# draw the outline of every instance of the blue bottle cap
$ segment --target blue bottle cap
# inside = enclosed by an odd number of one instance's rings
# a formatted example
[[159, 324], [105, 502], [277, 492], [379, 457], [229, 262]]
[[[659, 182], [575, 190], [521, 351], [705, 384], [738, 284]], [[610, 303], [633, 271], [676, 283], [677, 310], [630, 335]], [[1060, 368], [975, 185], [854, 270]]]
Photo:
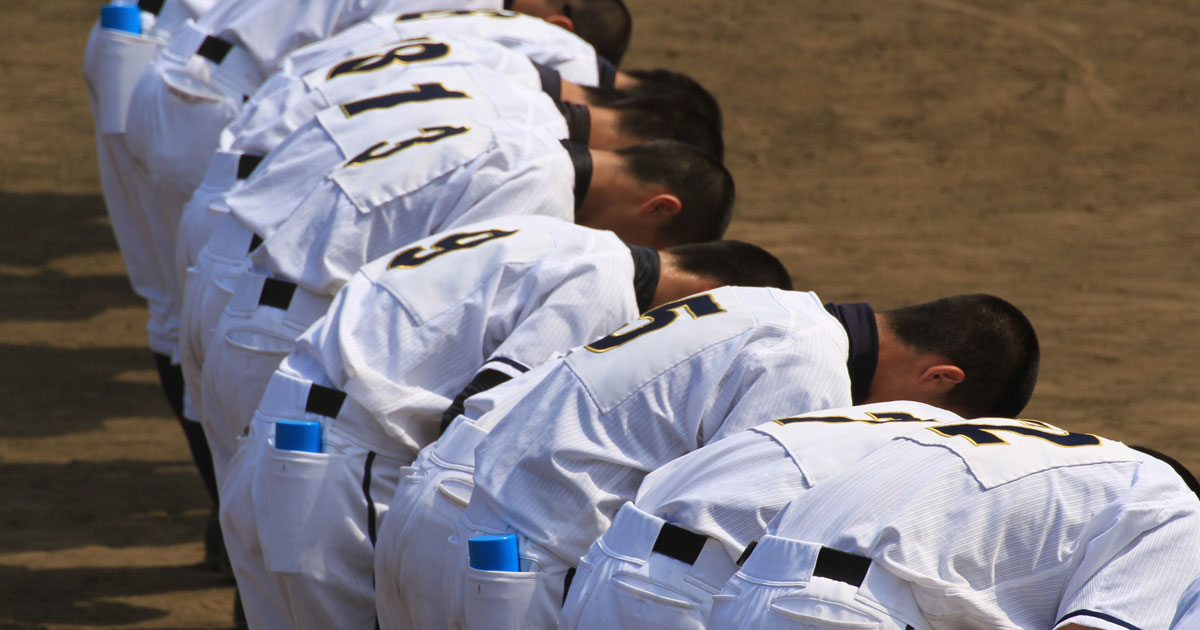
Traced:
[[110, 4], [100, 8], [100, 27], [136, 34], [141, 34], [141, 12], [137, 4]]
[[278, 449], [318, 453], [322, 452], [321, 431], [321, 423], [313, 421], [294, 421], [282, 420], [276, 422], [275, 447]]
[[474, 569], [493, 571], [508, 571], [515, 572], [520, 571], [517, 550], [516, 534], [502, 534], [500, 535], [485, 535], [473, 537], [468, 540], [469, 554], [469, 565]]

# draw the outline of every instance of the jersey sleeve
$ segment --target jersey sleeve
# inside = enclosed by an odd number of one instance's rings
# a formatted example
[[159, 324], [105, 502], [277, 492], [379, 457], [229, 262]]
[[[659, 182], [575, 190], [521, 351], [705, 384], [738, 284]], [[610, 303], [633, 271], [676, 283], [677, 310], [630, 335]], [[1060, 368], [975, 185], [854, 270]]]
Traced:
[[1088, 538], [1082, 562], [1065, 588], [1054, 628], [1061, 629], [1073, 623], [1099, 630], [1119, 630], [1169, 628], [1176, 607], [1189, 583], [1200, 571], [1200, 548], [1195, 543], [1200, 537], [1200, 502], [1180, 483], [1176, 487], [1169, 471], [1159, 469], [1158, 462], [1149, 462], [1129, 492], [1131, 503], [1119, 502], [1093, 519], [1084, 535]]

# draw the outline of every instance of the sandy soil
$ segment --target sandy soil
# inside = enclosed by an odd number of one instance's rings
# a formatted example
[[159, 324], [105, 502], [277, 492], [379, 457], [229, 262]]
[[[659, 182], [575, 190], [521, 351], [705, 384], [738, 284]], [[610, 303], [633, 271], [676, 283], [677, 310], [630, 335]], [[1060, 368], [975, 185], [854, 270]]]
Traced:
[[[637, 22], [628, 67], [667, 66], [692, 73], [712, 88], [726, 108], [728, 159], [739, 185], [739, 214], [729, 236], [763, 244], [783, 256], [798, 285], [836, 302], [865, 300], [884, 308], [962, 292], [987, 291], [1006, 297], [1027, 311], [1040, 331], [1044, 354], [1041, 383], [1026, 414], [1068, 427], [1156, 447], [1200, 468], [1200, 395], [1200, 169], [1200, 8], [1192, 2], [976, 0], [816, 1], [629, 0]], [[145, 308], [128, 287], [99, 195], [91, 127], [80, 71], [84, 43], [100, 2], [5, 0], [0, 17], [0, 203], [5, 223], [0, 235], [0, 621], [1, 628], [228, 628], [232, 588], [200, 565], [206, 498], [160, 390], [145, 343]]]

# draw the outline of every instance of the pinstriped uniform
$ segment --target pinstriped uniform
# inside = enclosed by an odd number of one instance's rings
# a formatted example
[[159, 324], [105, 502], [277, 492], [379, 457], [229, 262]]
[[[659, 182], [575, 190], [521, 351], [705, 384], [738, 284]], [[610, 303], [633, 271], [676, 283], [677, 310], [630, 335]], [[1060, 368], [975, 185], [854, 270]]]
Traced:
[[[727, 287], [689, 298], [687, 307], [675, 306], [673, 319], [659, 308], [604, 339], [572, 353], [500, 418], [481, 417], [478, 423], [495, 426], [476, 452], [475, 490], [456, 536], [461, 543], [470, 533], [497, 529], [517, 532], [527, 556], [543, 569], [528, 576], [541, 582], [530, 608], [555, 618], [562, 591], [562, 575], [606, 528], [622, 503], [632, 499], [645, 475], [681, 455], [756, 425], [784, 409], [817, 409], [848, 404], [851, 384], [846, 364], [850, 344], [844, 327], [824, 309], [815, 294], [757, 288]], [[491, 614], [481, 608], [475, 616], [472, 586], [464, 606], [469, 626]], [[452, 585], [487, 579], [451, 565]]]
[[769, 532], [866, 556], [907, 584], [931, 628], [1053, 628], [1075, 623], [1104, 630], [1166, 628], [1186, 585], [1200, 570], [1200, 502], [1168, 465], [1116, 442], [1083, 434], [1071, 434], [1041, 422], [985, 419], [924, 429], [899, 437], [861, 459], [854, 467], [805, 493], [781, 512]]
[[[917, 430], [931, 422], [959, 417], [916, 402], [891, 402], [857, 407], [850, 413], [820, 412], [763, 424], [678, 458], [646, 476], [638, 491], [635, 508], [677, 526], [719, 541], [730, 561], [709, 571], [722, 582], [731, 576], [733, 564], [748, 544], [760, 538], [775, 515], [795, 497], [846, 468], [874, 448], [903, 433]], [[694, 576], [700, 569], [685, 566], [679, 559], [658, 553], [632, 558], [621, 552], [622, 540], [632, 534], [614, 525], [588, 550], [562, 609], [566, 629], [629, 627], [621, 622], [653, 614], [679, 628], [706, 624], [714, 590], [697, 584]], [[676, 601], [663, 605], [660, 595], [671, 592]], [[622, 586], [632, 583], [655, 597]]]
[[[534, 214], [572, 220], [574, 213], [574, 165], [554, 133], [528, 125], [544, 110], [559, 115], [547, 95], [510, 91], [488, 103], [482, 98], [458, 98], [415, 104], [427, 106], [405, 111], [403, 117], [389, 110], [362, 113], [348, 120], [339, 109], [326, 110], [282, 144], [258, 167], [264, 171], [226, 199], [235, 220], [264, 238], [251, 261], [263, 272], [293, 283], [310, 298], [328, 300], [365, 262], [420, 238], [458, 226], [495, 217]], [[228, 442], [245, 425], [274, 365], [248, 363], [244, 346], [227, 335], [232, 329], [249, 327], [291, 343], [315, 317], [285, 325], [263, 306], [252, 313], [224, 311], [213, 326], [206, 324], [218, 311], [211, 303], [202, 307], [202, 330], [215, 330], [202, 363], [201, 414], [206, 430], [213, 429]], [[239, 387], [250, 393], [231, 406], [221, 407], [222, 393]], [[468, 71], [472, 77], [502, 78], [479, 67]], [[271, 348], [275, 362], [290, 348]], [[330, 171], [312, 163], [330, 163], [337, 165]], [[252, 276], [243, 276], [238, 282], [255, 282]]]
[[[258, 610], [288, 609], [286, 625], [298, 627], [352, 627], [373, 622], [373, 546], [375, 529], [390, 507], [401, 465], [411, 462], [417, 450], [435, 437], [441, 414], [478, 371], [495, 367], [521, 372], [600, 335], [638, 312], [633, 288], [634, 266], [629, 248], [612, 234], [547, 217], [518, 217], [471, 225], [426, 239], [367, 264], [339, 293], [326, 316], [311, 327], [272, 378], [254, 419], [252, 437], [242, 443], [223, 487], [222, 520], [238, 579]], [[282, 452], [268, 446], [274, 420], [306, 418], [321, 421], [328, 449], [320, 454]], [[306, 411], [307, 383], [335, 388], [348, 394], [335, 419]], [[279, 513], [279, 496], [287, 506], [314, 505], [321, 509], [303, 518], [303, 532], [296, 532], [297, 520]]]

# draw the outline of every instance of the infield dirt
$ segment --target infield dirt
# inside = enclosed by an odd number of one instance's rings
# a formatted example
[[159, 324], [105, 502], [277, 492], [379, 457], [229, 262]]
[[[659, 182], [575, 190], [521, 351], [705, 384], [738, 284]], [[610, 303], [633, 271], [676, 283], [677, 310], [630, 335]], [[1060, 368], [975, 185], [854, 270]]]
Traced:
[[[724, 106], [729, 164], [739, 188], [738, 214], [728, 236], [763, 245], [784, 258], [799, 288], [814, 290], [828, 301], [867, 301], [882, 309], [958, 293], [983, 291], [1003, 296], [1024, 309], [1038, 328], [1043, 350], [1041, 381], [1025, 416], [1162, 450], [1200, 468], [1200, 331], [1200, 6], [1189, 0], [1132, 1], [920, 0], [822, 2], [815, 0], [628, 0], [637, 24], [626, 67], [663, 66], [691, 73], [712, 89]], [[91, 125], [80, 69], [84, 44], [101, 2], [5, 0], [0, 22], [0, 202], [5, 224], [0, 246], [0, 628], [229, 628], [232, 587], [200, 565], [206, 498], [160, 390], [145, 340], [145, 306], [129, 289], [100, 198]]]

